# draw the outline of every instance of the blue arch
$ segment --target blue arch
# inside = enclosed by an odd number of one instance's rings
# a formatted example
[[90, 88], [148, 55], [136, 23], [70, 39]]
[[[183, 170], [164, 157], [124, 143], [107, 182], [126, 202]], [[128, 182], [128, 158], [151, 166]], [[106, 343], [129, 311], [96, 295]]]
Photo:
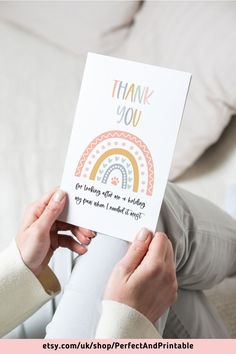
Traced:
[[102, 179], [102, 183], [107, 183], [109, 177], [113, 170], [117, 169], [121, 171], [122, 177], [122, 188], [125, 189], [127, 188], [127, 173], [123, 165], [119, 164], [112, 164], [106, 171]]

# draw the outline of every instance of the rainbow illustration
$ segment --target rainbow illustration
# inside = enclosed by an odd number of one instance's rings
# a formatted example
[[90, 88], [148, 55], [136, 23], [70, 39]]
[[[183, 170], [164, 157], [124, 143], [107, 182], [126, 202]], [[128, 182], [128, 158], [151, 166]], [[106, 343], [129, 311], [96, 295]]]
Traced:
[[152, 157], [149, 150], [144, 142], [136, 136], [127, 132], [114, 130], [102, 133], [93, 140], [87, 147], [83, 153], [76, 169], [75, 175], [79, 176], [103, 183], [110, 184], [135, 192], [140, 192], [151, 196], [153, 192], [154, 176], [154, 170]]

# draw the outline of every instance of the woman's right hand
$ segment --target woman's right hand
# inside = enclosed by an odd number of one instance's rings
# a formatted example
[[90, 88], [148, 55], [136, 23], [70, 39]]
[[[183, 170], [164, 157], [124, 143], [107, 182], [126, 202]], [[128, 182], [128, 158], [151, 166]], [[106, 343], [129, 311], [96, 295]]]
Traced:
[[[59, 221], [57, 219], [63, 210], [66, 202], [66, 193], [58, 188], [50, 192], [34, 203], [27, 209], [24, 219], [16, 238], [16, 242], [22, 258], [27, 267], [37, 276], [43, 271], [48, 264], [55, 250], [59, 247], [65, 247], [76, 253], [81, 254], [86, 253], [87, 249], [85, 245], [89, 244], [95, 233], [87, 229], [82, 228]], [[59, 232], [68, 230], [71, 231], [74, 236], [78, 239], [78, 242], [68, 235], [63, 235]]]
[[141, 229], [136, 238], [129, 248], [125, 256], [118, 263], [113, 270], [108, 282], [103, 299], [116, 301], [127, 305], [137, 310], [149, 319], [153, 323], [176, 301], [177, 295], [177, 284], [175, 267], [172, 244], [164, 233], [156, 232], [154, 236], [146, 229]]

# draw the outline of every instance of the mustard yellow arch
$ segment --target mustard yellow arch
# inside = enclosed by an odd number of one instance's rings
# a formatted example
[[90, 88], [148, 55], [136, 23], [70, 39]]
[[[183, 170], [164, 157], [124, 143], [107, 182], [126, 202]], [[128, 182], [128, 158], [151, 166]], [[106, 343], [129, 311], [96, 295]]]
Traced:
[[90, 177], [91, 180], [95, 180], [99, 168], [103, 162], [106, 158], [112, 155], [122, 155], [126, 157], [130, 162], [132, 166], [133, 170], [134, 177], [133, 186], [133, 192], [137, 192], [138, 191], [139, 181], [139, 175], [138, 166], [136, 161], [132, 154], [128, 151], [124, 149], [119, 148], [115, 148], [107, 151], [102, 155], [99, 158], [93, 168], [91, 172]]

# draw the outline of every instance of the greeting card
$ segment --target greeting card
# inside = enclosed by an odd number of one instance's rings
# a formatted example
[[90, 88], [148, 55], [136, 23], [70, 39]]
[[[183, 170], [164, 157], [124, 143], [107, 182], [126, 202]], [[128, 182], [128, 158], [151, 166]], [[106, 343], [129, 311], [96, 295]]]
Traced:
[[131, 241], [142, 226], [154, 231], [155, 230], [167, 181], [173, 153], [191, 77], [189, 73], [176, 71], [165, 68], [89, 53], [87, 58], [76, 112], [65, 165], [61, 186], [68, 194], [68, 202], [61, 218], [64, 221], [108, 235]]

